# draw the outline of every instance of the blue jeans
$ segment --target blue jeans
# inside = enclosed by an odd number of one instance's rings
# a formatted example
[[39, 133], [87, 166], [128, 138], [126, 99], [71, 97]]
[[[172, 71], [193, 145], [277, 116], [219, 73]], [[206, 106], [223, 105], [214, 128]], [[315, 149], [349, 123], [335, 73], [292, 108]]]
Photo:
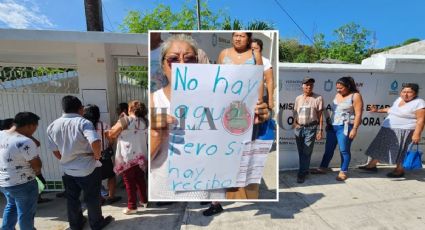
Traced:
[[311, 158], [311, 154], [312, 154], [315, 141], [316, 133], [317, 129], [317, 125], [312, 126], [296, 128], [294, 130], [297, 147], [299, 156], [299, 168], [298, 175], [300, 176], [308, 174]]
[[327, 130], [326, 139], [325, 152], [320, 165], [321, 168], [328, 168], [329, 164], [332, 159], [337, 144], [338, 144], [341, 157], [341, 171], [346, 172], [348, 171], [349, 164], [351, 159], [351, 154], [350, 149], [352, 140], [350, 139], [348, 135], [352, 129], [353, 125], [348, 125], [348, 134], [344, 136], [344, 125], [333, 125], [333, 130]]
[[21, 230], [34, 230], [34, 219], [36, 211], [37, 206], [38, 194], [38, 186], [36, 180], [32, 180], [24, 184], [8, 187], [0, 187], [1, 192], [6, 196], [7, 203], [4, 209], [3, 217], [2, 230], [14, 230], [17, 222], [19, 222], [19, 226]]
[[83, 225], [83, 218], [81, 206], [80, 197], [81, 191], [83, 191], [84, 197], [84, 201], [87, 205], [88, 215], [89, 222], [91, 229], [95, 230], [100, 229], [104, 219], [102, 215], [101, 206], [100, 196], [101, 186], [101, 168], [97, 167], [92, 173], [84, 177], [76, 177], [64, 174], [63, 179], [65, 190], [65, 196], [67, 199], [67, 211], [69, 224], [71, 229], [82, 229]]

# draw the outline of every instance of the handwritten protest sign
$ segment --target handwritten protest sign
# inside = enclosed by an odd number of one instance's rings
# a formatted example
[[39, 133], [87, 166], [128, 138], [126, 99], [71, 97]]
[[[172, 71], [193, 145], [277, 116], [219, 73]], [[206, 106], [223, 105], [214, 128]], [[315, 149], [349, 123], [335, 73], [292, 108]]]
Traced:
[[184, 130], [175, 130], [170, 132], [170, 138], [168, 164], [168, 173], [169, 185], [173, 191], [198, 190], [207, 190], [224, 188], [236, 186], [243, 146], [244, 143], [251, 141], [255, 107], [258, 97], [258, 88], [261, 83], [263, 71], [261, 66], [249, 65], [221, 65], [199, 64], [173, 64], [172, 71], [171, 115], [179, 120], [179, 128]]

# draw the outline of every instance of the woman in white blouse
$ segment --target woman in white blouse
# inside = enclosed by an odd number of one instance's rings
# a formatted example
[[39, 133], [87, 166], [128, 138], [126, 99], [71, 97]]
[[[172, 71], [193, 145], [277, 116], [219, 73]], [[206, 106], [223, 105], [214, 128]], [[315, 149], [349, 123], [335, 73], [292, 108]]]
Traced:
[[404, 170], [402, 164], [409, 145], [412, 143], [417, 144], [419, 143], [424, 126], [425, 114], [425, 101], [422, 99], [417, 97], [419, 88], [418, 84], [412, 83], [408, 83], [403, 85], [400, 96], [393, 104], [390, 108], [378, 109], [375, 107], [371, 109], [371, 112], [388, 113], [379, 132], [368, 148], [365, 154], [373, 159], [366, 165], [358, 167], [362, 170], [377, 172], [377, 167], [376, 166], [378, 162], [392, 164], [396, 164], [396, 168], [386, 176], [393, 178], [404, 177]]

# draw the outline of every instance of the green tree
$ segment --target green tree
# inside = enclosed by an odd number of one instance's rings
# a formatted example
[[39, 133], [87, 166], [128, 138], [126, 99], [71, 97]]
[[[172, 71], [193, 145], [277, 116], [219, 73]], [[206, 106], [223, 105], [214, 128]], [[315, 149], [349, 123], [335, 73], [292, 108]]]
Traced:
[[311, 63], [317, 61], [319, 56], [315, 47], [314, 46], [304, 45], [300, 44], [298, 40], [296, 39], [284, 39], [279, 42], [279, 60], [282, 62], [290, 62]]
[[401, 44], [393, 45], [391, 45], [383, 48], [373, 49], [369, 49], [368, 52], [368, 56], [370, 56], [374, 54], [383, 52], [396, 48], [403, 46], [408, 45], [412, 43], [420, 41], [420, 39], [416, 38], [411, 38], [406, 40]]
[[412, 43], [420, 41], [420, 39], [418, 38], [411, 38], [409, 39], [408, 39], [402, 43], [402, 46], [408, 45]]
[[247, 27], [246, 25], [245, 29], [250, 30], [274, 30], [274, 25], [270, 23], [265, 21], [255, 20], [254, 21], [248, 22]]
[[299, 44], [298, 40], [282, 40], [280, 43], [280, 61], [291, 62], [307, 62], [305, 63], [316, 62], [328, 58], [353, 63], [359, 63], [364, 59], [370, 56], [370, 48], [371, 40], [369, 31], [357, 24], [353, 23], [348, 23], [335, 30], [336, 39], [333, 41], [326, 42], [324, 34], [319, 33], [314, 36], [314, 42], [312, 46]]
[[242, 30], [243, 28], [243, 24], [240, 20], [236, 19], [233, 19], [233, 20], [229, 17], [227, 15], [227, 18], [226, 16], [222, 25], [222, 29], [225, 30]]
[[331, 41], [328, 45], [328, 57], [339, 60], [354, 63], [360, 63], [363, 59], [367, 57], [369, 47], [371, 43], [371, 37], [370, 39], [371, 32], [357, 24], [352, 22], [342, 26], [334, 31], [334, 33], [337, 37], [336, 41]]
[[56, 74], [60, 74], [62, 73], [75, 71], [75, 69], [67, 68], [61, 68], [39, 67], [4, 67], [0, 66], [0, 82], [21, 79], [36, 77], [50, 76]]
[[[197, 14], [196, 5], [192, 2], [188, 0], [182, 6], [179, 12], [173, 12], [170, 6], [160, 4], [151, 11], [146, 11], [142, 13], [138, 11], [130, 11], [126, 17], [125, 17], [120, 29], [125, 32], [136, 33], [145, 33], [149, 30], [170, 30], [174, 29], [185, 30], [193, 30], [197, 29]], [[217, 19], [222, 15], [221, 11], [214, 13], [208, 8], [207, 2], [201, 2], [201, 30], [208, 30], [217, 29], [221, 26]]]
[[121, 77], [127, 77], [135, 80], [137, 85], [144, 89], [148, 89], [148, 70], [147, 66], [123, 66], [119, 68], [118, 71]]
[[244, 27], [243, 22], [237, 19], [233, 19], [233, 21], [229, 16], [225, 17], [224, 21], [221, 26], [221, 29], [226, 30], [272, 30], [274, 29], [274, 25], [266, 21], [254, 20], [247, 23]]

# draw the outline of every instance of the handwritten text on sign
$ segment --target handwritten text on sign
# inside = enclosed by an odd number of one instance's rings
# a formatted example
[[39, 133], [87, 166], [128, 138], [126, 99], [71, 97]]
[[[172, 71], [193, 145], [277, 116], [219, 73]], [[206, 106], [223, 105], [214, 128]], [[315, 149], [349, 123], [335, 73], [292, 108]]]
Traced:
[[199, 64], [172, 64], [172, 77], [171, 112], [179, 121], [180, 130], [171, 131], [168, 162], [168, 171], [169, 185], [173, 191], [222, 189], [235, 186], [240, 165], [243, 143], [251, 140], [254, 117], [254, 111], [258, 96], [258, 88], [261, 83], [263, 71], [261, 66], [247, 65], [221, 65]]

